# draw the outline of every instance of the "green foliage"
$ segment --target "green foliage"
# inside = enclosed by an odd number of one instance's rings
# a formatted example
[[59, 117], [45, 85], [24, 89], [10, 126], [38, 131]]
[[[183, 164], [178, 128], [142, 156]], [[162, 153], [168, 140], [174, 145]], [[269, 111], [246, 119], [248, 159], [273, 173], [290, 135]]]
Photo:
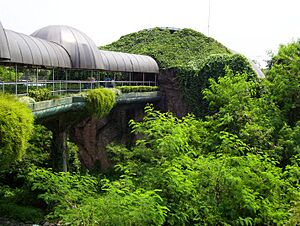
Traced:
[[111, 182], [107, 180], [102, 181], [103, 185], [103, 190], [106, 191], [103, 195], [91, 197], [85, 200], [75, 208], [67, 209], [62, 218], [62, 222], [66, 224], [81, 225], [149, 225], [162, 225], [165, 220], [166, 207], [161, 205], [162, 201], [159, 195], [156, 194], [156, 191], [147, 191], [143, 189], [133, 189], [129, 178], [121, 180], [115, 182]]
[[33, 115], [29, 108], [24, 104], [19, 102], [13, 97], [1, 94], [0, 97], [0, 170], [8, 167], [17, 160], [21, 160], [25, 153], [28, 146], [28, 141], [30, 138], [33, 128], [33, 122], [34, 120]]
[[167, 209], [162, 204], [162, 200], [156, 191], [152, 191], [141, 189], [135, 189], [129, 177], [112, 183], [108, 180], [101, 180], [102, 188], [101, 192], [97, 191], [99, 184], [95, 178], [89, 175], [81, 176], [77, 174], [65, 173], [54, 173], [49, 170], [32, 168], [28, 175], [28, 181], [32, 184], [32, 189], [40, 191], [39, 198], [44, 200], [53, 211], [48, 216], [49, 219], [59, 219], [63, 224], [80, 225], [162, 225], [165, 219], [165, 213]]
[[49, 89], [45, 88], [39, 88], [41, 89], [29, 90], [28, 93], [29, 97], [33, 98], [35, 101], [39, 101], [50, 100], [51, 98], [51, 91]]
[[0, 186], [0, 215], [5, 217], [10, 218], [23, 222], [30, 223], [39, 222], [42, 220], [43, 216], [43, 212], [39, 209], [28, 205], [24, 205], [24, 203], [20, 202], [20, 197], [22, 200], [22, 196], [25, 193], [21, 190], [23, 189], [16, 188], [12, 189], [7, 186]]
[[75, 144], [69, 141], [67, 141], [68, 160], [68, 171], [71, 172], [80, 172], [81, 168], [81, 165], [78, 154], [79, 150], [78, 146]]
[[224, 53], [229, 53], [228, 49], [213, 39], [202, 34], [202, 33], [189, 29], [184, 29], [173, 32], [167, 29], [153, 28], [155, 29], [149, 29], [126, 35], [122, 37], [117, 41], [109, 45], [99, 48], [108, 50], [125, 52], [139, 54], [143, 54], [151, 56], [157, 61], [161, 68], [168, 68], [181, 67], [186, 65], [191, 61], [202, 59], [204, 59], [211, 54]]
[[292, 214], [291, 218], [290, 219], [286, 225], [290, 226], [299, 225], [300, 223], [300, 202], [298, 201], [297, 203], [296, 201], [294, 207], [290, 210]]
[[34, 128], [31, 137], [26, 155], [24, 157], [24, 161], [29, 165], [41, 166], [45, 167], [48, 166], [50, 159], [51, 148], [52, 142], [52, 132], [50, 131], [45, 127], [41, 125], [35, 123]]
[[272, 138], [275, 137], [282, 124], [279, 112], [275, 105], [266, 99], [260, 96], [259, 90], [260, 88], [260, 83], [256, 81], [247, 81], [248, 76], [247, 74], [235, 75], [230, 71], [228, 71], [226, 76], [219, 78], [217, 83], [215, 80], [210, 80], [211, 84], [210, 88], [203, 91], [204, 97], [209, 103], [209, 105], [213, 113], [209, 120], [211, 128], [217, 133], [223, 131], [230, 134], [234, 134], [251, 148], [253, 152], [258, 152], [261, 150], [271, 150], [274, 144]]
[[208, 57], [204, 60], [201, 59], [197, 62], [193, 62], [195, 66], [191, 67], [182, 68], [178, 69], [177, 76], [179, 82], [185, 99], [190, 106], [192, 106], [193, 113], [198, 116], [204, 117], [206, 115], [210, 113], [207, 99], [206, 101], [201, 91], [209, 87], [209, 79], [212, 78], [216, 79], [222, 77], [226, 75], [226, 70], [231, 70], [234, 75], [245, 73], [247, 74], [247, 79], [256, 81], [256, 75], [248, 61], [244, 56], [237, 54], [213, 54]]
[[32, 189], [35, 190], [40, 191], [40, 195], [38, 197], [43, 200], [47, 203], [49, 208], [54, 211], [52, 218], [57, 218], [61, 216], [67, 208], [74, 208], [78, 204], [84, 199], [94, 195], [96, 191], [95, 185], [97, 182], [95, 178], [90, 176], [81, 176], [77, 174], [73, 174], [68, 172], [59, 172], [57, 173], [41, 168], [32, 167], [27, 176], [27, 180], [31, 185]]
[[166, 225], [182, 225], [186, 224], [197, 225], [265, 225], [270, 224], [281, 225], [287, 221], [289, 214], [290, 202], [296, 189], [292, 187], [292, 183], [288, 181], [280, 168], [276, 167], [276, 162], [266, 155], [254, 154], [235, 156], [235, 148], [240, 148], [241, 144], [237, 142], [238, 138], [231, 139], [231, 136], [224, 136], [223, 140], [230, 139], [226, 143], [230, 145], [231, 153], [229, 152], [227, 145], [219, 145], [215, 147], [217, 155], [206, 154], [209, 147], [217, 134], [211, 132], [209, 124], [190, 116], [179, 119], [168, 113], [161, 113], [148, 106], [145, 110], [147, 115], [142, 122], [131, 122], [132, 130], [141, 137], [131, 149], [118, 146], [110, 146], [109, 150], [116, 164], [116, 170], [127, 175], [132, 175], [134, 184], [142, 188], [153, 190], [157, 189], [161, 190], [160, 194], [169, 210], [167, 214]]
[[146, 92], [157, 91], [158, 89], [158, 87], [156, 86], [118, 86], [117, 89], [119, 89], [122, 93], [139, 92]]
[[271, 98], [282, 111], [283, 114], [290, 125], [294, 125], [300, 118], [300, 113], [299, 115], [300, 107], [300, 54], [300, 40], [286, 45], [281, 45], [277, 55], [273, 56], [269, 66], [269, 70], [267, 74], [268, 83], [269, 89], [269, 98]]
[[110, 89], [102, 88], [97, 88], [99, 89], [88, 90], [87, 93], [86, 99], [88, 103], [88, 111], [93, 115], [99, 118], [102, 118], [109, 114], [109, 113], [115, 105], [116, 103], [116, 94], [112, 91]]
[[[0, 81], [7, 82], [15, 81], [16, 79], [16, 75], [15, 71], [9, 68], [2, 66], [0, 66]], [[22, 74], [23, 73], [21, 73], [19, 73], [18, 76], [19, 79]]]
[[176, 75], [185, 99], [195, 115], [203, 117], [209, 113], [208, 104], [203, 98], [201, 91], [209, 86], [208, 78], [214, 78], [225, 76], [225, 68], [227, 67], [232, 70], [235, 74], [242, 73], [247, 73], [252, 80], [257, 77], [251, 66], [246, 58], [238, 54], [233, 54], [225, 47], [213, 39], [190, 29], [184, 29], [173, 32], [167, 29], [162, 29], [156, 28], [154, 29], [144, 30], [121, 37], [118, 41], [101, 48], [111, 50], [150, 55], [157, 61], [161, 69], [171, 69], [176, 71]]
[[0, 199], [0, 215], [3, 216], [17, 220], [22, 222], [29, 223], [40, 222], [43, 218], [43, 213], [40, 209], [28, 206], [23, 206], [16, 204], [12, 203], [8, 203], [5, 201], [1, 201]]

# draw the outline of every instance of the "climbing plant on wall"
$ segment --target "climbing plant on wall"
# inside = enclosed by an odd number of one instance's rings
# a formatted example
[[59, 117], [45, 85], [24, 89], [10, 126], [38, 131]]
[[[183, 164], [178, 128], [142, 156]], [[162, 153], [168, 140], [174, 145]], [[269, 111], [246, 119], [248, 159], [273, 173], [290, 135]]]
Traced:
[[155, 28], [153, 29], [147, 29], [134, 33], [123, 36], [117, 41], [109, 45], [99, 48], [110, 50], [127, 52], [139, 54], [145, 54], [153, 57], [158, 63], [162, 70], [171, 70], [176, 72], [176, 76], [185, 99], [188, 104], [197, 116], [202, 116], [208, 114], [208, 106], [207, 101], [203, 100], [201, 90], [208, 87], [208, 78], [213, 78], [225, 76], [225, 68], [228, 67], [236, 74], [246, 72], [251, 77], [254, 73], [247, 59], [239, 54], [233, 54], [224, 46], [212, 38], [208, 37], [201, 33], [190, 29], [171, 30], [166, 28]]
[[212, 38], [208, 37], [201, 33], [191, 29], [182, 29], [175, 31], [175, 32], [166, 28], [154, 28], [152, 29], [147, 29], [134, 33], [129, 34], [122, 37], [117, 41], [107, 46], [99, 47], [102, 49], [148, 55], [154, 58], [162, 69], [168, 68], [181, 67], [187, 64], [191, 61], [202, 59], [204, 59], [211, 54], [224, 53], [230, 53], [230, 51], [224, 46]]
[[234, 75], [245, 73], [248, 75], [248, 79], [257, 80], [256, 75], [247, 59], [243, 56], [238, 54], [212, 54], [204, 60], [200, 59], [197, 61], [192, 62], [193, 67], [182, 67], [177, 69], [177, 78], [179, 82], [181, 89], [185, 99], [190, 106], [192, 106], [193, 113], [199, 116], [204, 116], [209, 114], [209, 110], [208, 103], [203, 97], [202, 90], [209, 87], [209, 78], [215, 78], [222, 77], [226, 74], [226, 70], [230, 70]]

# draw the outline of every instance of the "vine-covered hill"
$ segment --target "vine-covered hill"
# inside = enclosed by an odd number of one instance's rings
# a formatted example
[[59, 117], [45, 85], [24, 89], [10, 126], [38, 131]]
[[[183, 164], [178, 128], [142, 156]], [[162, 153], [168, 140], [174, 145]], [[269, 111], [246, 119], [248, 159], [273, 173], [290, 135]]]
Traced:
[[198, 62], [212, 54], [230, 53], [230, 51], [224, 46], [212, 38], [206, 36], [199, 32], [190, 29], [172, 30], [165, 28], [164, 29], [158, 28], [148, 29], [133, 33], [123, 36], [117, 41], [105, 46], [101, 47], [101, 49], [148, 55], [154, 58], [159, 64], [160, 68], [169, 68], [180, 67], [188, 65], [195, 61]]

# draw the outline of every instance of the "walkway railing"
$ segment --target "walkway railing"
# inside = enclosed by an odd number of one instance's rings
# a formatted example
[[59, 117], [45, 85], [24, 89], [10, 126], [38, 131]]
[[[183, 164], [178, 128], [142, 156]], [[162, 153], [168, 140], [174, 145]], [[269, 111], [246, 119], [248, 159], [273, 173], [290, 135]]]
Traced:
[[113, 88], [119, 86], [155, 86], [157, 82], [151, 81], [91, 81], [69, 80], [44, 80], [44, 81], [40, 80], [37, 82], [26, 81], [8, 82], [0, 82], [0, 88], [3, 93], [7, 93], [14, 94], [20, 96], [24, 95], [25, 96], [29, 94], [29, 90], [35, 90], [41, 88], [48, 88], [54, 95], [58, 95], [70, 93], [75, 93], [80, 92], [91, 89], [102, 87]]

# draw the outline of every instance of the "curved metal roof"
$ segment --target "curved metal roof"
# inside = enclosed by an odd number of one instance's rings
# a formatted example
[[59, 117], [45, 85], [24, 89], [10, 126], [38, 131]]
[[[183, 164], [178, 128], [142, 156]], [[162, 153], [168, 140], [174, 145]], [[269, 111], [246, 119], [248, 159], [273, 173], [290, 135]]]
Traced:
[[72, 67], [78, 69], [104, 69], [104, 65], [100, 55], [98, 53], [98, 49], [94, 42], [84, 33], [74, 28], [68, 26], [52, 25], [53, 26], [48, 26], [40, 29], [34, 32], [31, 36], [36, 37], [59, 44], [65, 48], [69, 54], [71, 58], [72, 63]]
[[159, 68], [155, 60], [149, 56], [116, 52], [99, 50], [93, 41], [84, 33], [72, 27], [55, 25], [45, 27], [36, 31], [30, 36], [4, 29], [0, 22], [0, 62], [42, 66], [81, 69], [100, 70], [109, 71], [130, 72], [153, 73], [159, 73]]
[[4, 61], [6, 62], [17, 63], [29, 65], [35, 65], [39, 66], [52, 67], [71, 68], [71, 62], [68, 53], [60, 46], [54, 43], [43, 40], [5, 29], [5, 32], [7, 37], [10, 55], [10, 59]]
[[8, 46], [7, 38], [4, 30], [0, 21], [0, 59], [10, 59], [9, 49]]
[[158, 65], [154, 59], [148, 56], [142, 55], [132, 54], [117, 52], [101, 50], [99, 50], [99, 54], [100, 54], [104, 64], [104, 70], [109, 71], [120, 71], [133, 72], [154, 73], [159, 73], [159, 69]]

